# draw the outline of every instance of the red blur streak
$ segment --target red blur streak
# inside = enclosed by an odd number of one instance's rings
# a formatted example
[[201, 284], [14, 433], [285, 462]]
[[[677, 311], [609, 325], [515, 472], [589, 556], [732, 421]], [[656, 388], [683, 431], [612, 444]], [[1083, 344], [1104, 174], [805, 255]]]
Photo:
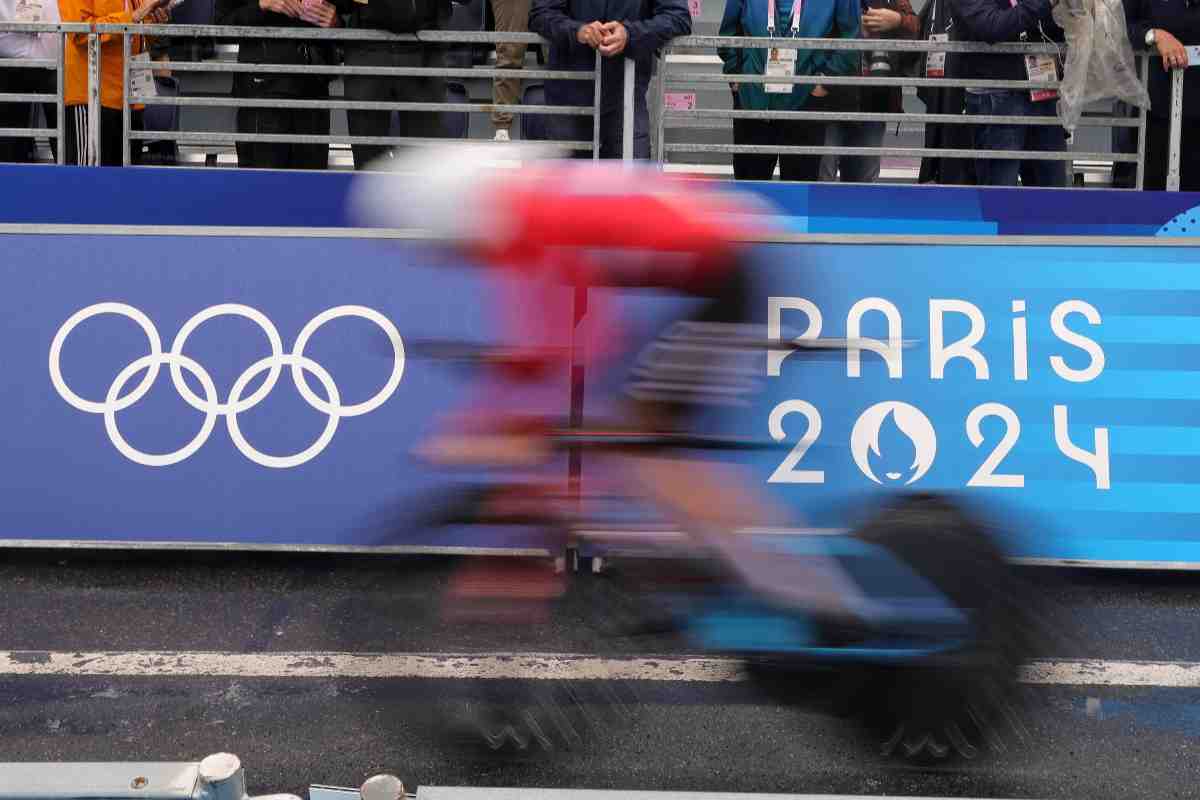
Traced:
[[449, 622], [479, 622], [515, 624], [543, 623], [550, 620], [550, 603], [565, 593], [565, 575], [555, 571], [554, 565], [544, 560], [504, 559], [481, 559], [467, 562], [451, 580], [441, 618]]

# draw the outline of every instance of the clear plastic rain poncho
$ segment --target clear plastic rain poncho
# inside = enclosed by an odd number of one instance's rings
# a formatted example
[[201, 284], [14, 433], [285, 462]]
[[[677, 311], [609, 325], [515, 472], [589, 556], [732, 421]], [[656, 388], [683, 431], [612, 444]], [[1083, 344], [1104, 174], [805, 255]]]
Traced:
[[1058, 109], [1063, 125], [1069, 131], [1075, 128], [1086, 106], [1102, 100], [1119, 100], [1133, 106], [1149, 108], [1150, 102], [1146, 88], [1139, 79], [1132, 47], [1128, 39], [1122, 0], [1059, 0], [1053, 8], [1053, 19], [1064, 31], [1068, 47]]

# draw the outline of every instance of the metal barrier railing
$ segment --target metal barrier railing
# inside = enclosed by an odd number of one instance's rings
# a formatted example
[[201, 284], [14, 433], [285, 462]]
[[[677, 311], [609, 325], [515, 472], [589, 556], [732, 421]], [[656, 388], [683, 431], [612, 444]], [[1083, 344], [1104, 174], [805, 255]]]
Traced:
[[[265, 142], [391, 146], [428, 143], [442, 140], [415, 137], [257, 134], [237, 132], [135, 131], [130, 127], [132, 105], [161, 105], [233, 108], [304, 108], [334, 110], [465, 112], [500, 111], [593, 117], [592, 140], [547, 141], [547, 145], [599, 154], [600, 54], [592, 71], [484, 68], [400, 67], [372, 67], [337, 65], [249, 64], [208, 61], [134, 61], [130, 45], [133, 36], [238, 39], [292, 39], [327, 42], [420, 42], [430, 44], [471, 43], [506, 43], [545, 44], [545, 40], [533, 34], [443, 31], [424, 31], [407, 36], [360, 29], [279, 28], [179, 25], [110, 25], [26, 23], [0, 23], [0, 32], [88, 34], [88, 153], [92, 166], [99, 163], [101, 151], [100, 79], [102, 54], [100, 35], [121, 35], [123, 60], [122, 131], [123, 164], [129, 165], [131, 140], [220, 143]], [[358, 102], [330, 99], [315, 100], [218, 97], [145, 97], [132, 95], [132, 75], [141, 70], [183, 72], [327, 75], [331, 78], [342, 76], [481, 78], [517, 77], [527, 79], [592, 81], [597, 89], [591, 106], [537, 105], [508, 105], [485, 103]], [[56, 102], [59, 110], [57, 129], [28, 128], [0, 129], [0, 136], [50, 137], [59, 143], [57, 163], [64, 164], [64, 42], [60, 42], [58, 61], [43, 59], [0, 59], [0, 67], [54, 67], [57, 72], [57, 94], [0, 94], [0, 102]]]
[[[100, 157], [100, 35], [117, 34], [123, 40], [122, 162], [131, 163], [131, 141], [148, 140], [232, 145], [241, 142], [263, 142], [390, 146], [427, 144], [445, 140], [416, 137], [276, 134], [198, 131], [134, 131], [131, 125], [132, 104], [196, 107], [453, 112], [503, 112], [592, 117], [592, 140], [551, 141], [547, 144], [600, 156], [601, 55], [591, 71], [527, 69], [228, 63], [219, 61], [141, 61], [130, 58], [132, 35], [235, 40], [271, 38], [329, 42], [513, 43], [542, 44], [546, 41], [533, 34], [448, 31], [424, 31], [406, 36], [360, 29], [270, 28], [228, 26], [36, 24], [0, 23], [0, 31], [89, 34], [89, 153], [94, 162]], [[881, 122], [959, 125], [999, 124], [1048, 126], [1060, 124], [1056, 117], [986, 116], [965, 114], [809, 111], [769, 111], [715, 108], [668, 109], [665, 104], [666, 88], [673, 84], [785, 83], [834, 86], [1011, 89], [1056, 89], [1061, 82], [1046, 82], [907, 77], [829, 76], [775, 76], [675, 71], [668, 56], [684, 48], [758, 48], [783, 47], [813, 50], [973, 53], [1062, 54], [1063, 46], [1046, 43], [981, 44], [961, 42], [691, 36], [674, 39], [661, 53], [653, 143], [660, 166], [671, 153], [690, 153], [876, 156], [1058, 161], [1093, 161], [1136, 164], [1136, 189], [1144, 187], [1147, 111], [1142, 108], [1136, 117], [1084, 115], [1080, 127], [1137, 128], [1137, 153], [961, 149], [918, 147], [781, 146], [665, 141], [669, 123], [745, 119]], [[474, 103], [363, 102], [333, 99], [131, 96], [133, 76], [143, 70], [186, 72], [402, 77], [499, 78], [593, 81], [596, 91], [591, 106], [521, 105]], [[56, 129], [0, 129], [0, 135], [48, 136], [59, 142], [57, 163], [64, 162], [63, 49], [56, 62], [44, 59], [0, 59], [0, 68], [25, 66], [54, 67], [57, 71], [57, 94], [0, 94], [0, 102], [57, 102], [59, 111]], [[1179, 189], [1183, 72], [1173, 70], [1167, 189]], [[623, 157], [632, 159], [634, 91], [633, 61], [625, 60]], [[1139, 55], [1142, 80], [1146, 82], [1151, 55]]]
[[[0, 103], [55, 103], [57, 108], [55, 128], [0, 128], [0, 137], [44, 137], [56, 142], [56, 162], [61, 165], [65, 162], [64, 82], [65, 78], [64, 51], [60, 41], [55, 59], [21, 58], [0, 58], [0, 76], [8, 69], [39, 68], [55, 70], [56, 92], [52, 95], [37, 93], [0, 93]], [[13, 23], [0, 23], [0, 32], [10, 33], [51, 34], [62, 36], [68, 33], [90, 33], [91, 26], [83, 24]]]
[[[277, 38], [327, 42], [418, 42], [430, 44], [465, 43], [516, 43], [539, 44], [545, 41], [534, 34], [428, 31], [405, 35], [358, 29], [313, 29], [216, 26], [136, 25], [98, 25], [97, 33], [122, 34], [124, 59], [123, 132], [123, 164], [130, 164], [130, 141], [138, 139], [227, 143], [243, 142], [370, 145], [384, 146], [426, 144], [443, 140], [415, 137], [194, 132], [139, 132], [130, 130], [131, 104], [237, 108], [289, 108], [296, 109], [455, 112], [501, 111], [594, 117], [592, 141], [553, 141], [548, 144], [566, 149], [599, 152], [600, 57], [597, 53], [595, 69], [588, 71], [423, 67], [365, 67], [361, 66], [190, 62], [135, 62], [130, 58], [131, 35], [241, 39]], [[429, 77], [463, 77], [480, 78], [513, 77], [590, 81], [596, 85], [595, 102], [590, 106], [535, 105], [527, 106], [475, 103], [366, 102], [328, 99], [303, 100], [295, 99], [168, 97], [131, 97], [131, 78], [135, 70], [158, 70], [266, 74], [304, 74], [336, 76]]]
[[[1083, 127], [1138, 128], [1138, 153], [959, 149], [949, 148], [738, 145], [690, 142], [666, 143], [666, 127], [670, 121], [729, 119], [800, 120], [850, 122], [911, 122], [962, 125], [996, 124], [1049, 126], [1062, 124], [1057, 117], [997, 116], [958, 114], [923, 114], [880, 112], [731, 110], [710, 108], [666, 109], [666, 88], [672, 84], [726, 84], [759, 83], [871, 87], [914, 87], [980, 89], [1058, 89], [1062, 81], [1045, 82], [942, 78], [803, 75], [788, 77], [753, 74], [720, 74], [697, 72], [671, 72], [668, 55], [681, 48], [736, 49], [796, 48], [800, 50], [1041, 54], [1061, 55], [1062, 47], [1047, 43], [1012, 43], [996, 44], [868, 39], [817, 39], [709, 36], [691, 36], [674, 39], [664, 51], [659, 86], [660, 113], [656, 133], [658, 161], [662, 165], [670, 153], [700, 153], [876, 156], [1065, 161], [1094, 160], [1136, 163], [1136, 188], [1142, 189], [1145, 155], [1146, 109], [1141, 109], [1137, 119], [1112, 116], [1084, 116], [1078, 124]], [[1142, 55], [1141, 69], [1144, 84], [1148, 68], [1148, 56]], [[1176, 79], [1182, 85], [1182, 73], [1176, 70]]]
[[[1166, 190], [1171, 191], [1178, 191], [1181, 183], [1181, 165], [1180, 167], [1182, 130], [1184, 122], [1183, 113], [1183, 94], [1184, 72], [1181, 68], [1172, 70], [1170, 121]], [[1198, 55], [1197, 47], [1188, 47], [1189, 67], [1194, 66]], [[1147, 81], [1144, 69], [1142, 75], [1143, 85]]]
[[196, 762], [144, 762], [82, 763], [58, 762], [0, 763], [0, 800], [62, 800], [66, 798], [138, 798], [142, 800], [301, 800], [293, 794], [280, 794], [252, 797], [247, 794], [245, 771], [238, 756], [227, 753], [216, 753]]

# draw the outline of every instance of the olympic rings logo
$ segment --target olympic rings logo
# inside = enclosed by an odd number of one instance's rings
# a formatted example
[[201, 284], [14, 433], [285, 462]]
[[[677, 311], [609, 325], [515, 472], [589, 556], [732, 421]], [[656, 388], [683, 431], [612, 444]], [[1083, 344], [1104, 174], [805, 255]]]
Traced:
[[[321, 312], [303, 327], [290, 353], [284, 353], [280, 335], [272, 322], [261, 311], [245, 305], [228, 303], [211, 306], [191, 317], [178, 332], [169, 352], [164, 353], [158, 331], [147, 315], [128, 304], [105, 302], [85, 307], [67, 319], [53, 338], [49, 355], [49, 375], [58, 394], [71, 406], [87, 413], [103, 415], [106, 431], [114, 447], [128, 459], [144, 466], [161, 467], [179, 463], [194, 454], [209, 439], [218, 417], [224, 415], [231, 440], [244, 457], [261, 466], [281, 469], [299, 466], [316, 457], [330, 443], [341, 419], [365, 414], [381, 406], [395, 392], [404, 371], [405, 357], [402, 340], [395, 325], [377, 310], [357, 305], [342, 305]], [[385, 333], [393, 346], [394, 366], [383, 387], [365, 402], [345, 405], [330, 374], [319, 364], [303, 354], [310, 337], [324, 324], [340, 317], [360, 317], [377, 324]], [[60, 359], [65, 338], [83, 321], [102, 314], [115, 314], [130, 319], [144, 330], [151, 352], [135, 360], [118, 372], [102, 402], [85, 399], [70, 389], [62, 375]], [[325, 427], [314, 443], [299, 453], [281, 456], [262, 453], [249, 443], [239, 428], [237, 416], [262, 402], [273, 389], [284, 366], [289, 366], [296, 388], [308, 404], [329, 417]], [[199, 431], [191, 441], [174, 452], [159, 454], [142, 452], [129, 444], [118, 429], [116, 414], [138, 402], [150, 391], [163, 365], [168, 365], [173, 386], [187, 404], [206, 415]], [[182, 353], [187, 339], [202, 323], [219, 316], [241, 316], [257, 324], [266, 335], [272, 354], [250, 365], [235, 381], [225, 402], [219, 402], [213, 378], [199, 363]], [[199, 381], [205, 397], [198, 397], [183, 379], [184, 369]], [[318, 396], [309, 385], [305, 372], [313, 373], [324, 389], [327, 400]], [[268, 373], [261, 387], [246, 397], [242, 397], [250, 382], [262, 372]], [[135, 388], [122, 394], [131, 379], [144, 370], [145, 375]]]

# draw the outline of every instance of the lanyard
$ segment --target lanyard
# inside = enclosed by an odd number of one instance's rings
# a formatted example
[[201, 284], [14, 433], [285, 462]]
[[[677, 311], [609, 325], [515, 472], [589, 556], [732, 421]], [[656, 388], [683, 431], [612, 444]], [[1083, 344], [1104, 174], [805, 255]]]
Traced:
[[[1046, 34], [1041, 21], [1039, 20], [1037, 24], [1040, 36], [1047, 44], [1055, 44]], [[1023, 31], [1020, 35], [1020, 38], [1022, 42], [1028, 41], [1028, 33]], [[1010, 7], [1015, 8], [1018, 6], [1018, 0], [1009, 0], [1010, 4]]]
[[[793, 0], [791, 24], [791, 33], [793, 38], [796, 37], [799, 31], [799, 24], [802, 10], [803, 0]], [[768, 35], [774, 39], [776, 27], [776, 5], [775, 0], [768, 0]]]

